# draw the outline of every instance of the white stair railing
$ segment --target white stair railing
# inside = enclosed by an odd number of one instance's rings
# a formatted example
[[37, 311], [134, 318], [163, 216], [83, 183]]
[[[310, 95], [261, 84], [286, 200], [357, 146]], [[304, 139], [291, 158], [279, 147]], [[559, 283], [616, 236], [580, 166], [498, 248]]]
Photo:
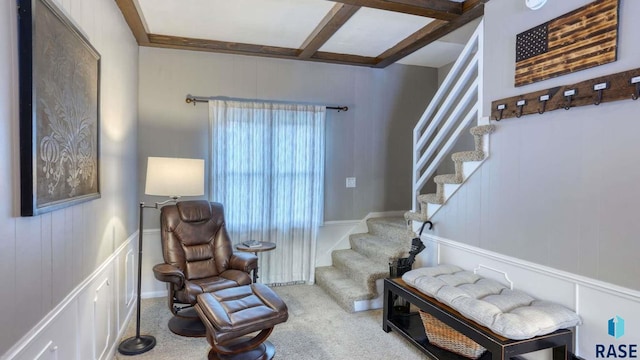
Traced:
[[413, 137], [413, 192], [412, 207], [413, 211], [419, 211], [417, 200], [418, 195], [429, 179], [434, 175], [436, 170], [455, 144], [458, 138], [474, 118], [479, 120], [482, 114], [481, 106], [483, 35], [483, 21], [481, 21], [454, 64], [429, 105], [414, 128]]

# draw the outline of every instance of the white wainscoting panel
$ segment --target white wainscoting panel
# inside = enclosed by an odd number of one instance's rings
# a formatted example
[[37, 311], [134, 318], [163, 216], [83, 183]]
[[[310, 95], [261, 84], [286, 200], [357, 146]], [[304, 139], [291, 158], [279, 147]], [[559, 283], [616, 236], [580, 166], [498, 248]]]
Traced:
[[107, 316], [115, 313], [109, 308], [108, 301], [108, 296], [116, 296], [108, 291], [113, 288], [107, 285], [113, 281], [113, 262], [110, 265], [98, 272], [96, 277], [87, 285], [79, 295], [77, 299], [78, 309], [78, 314], [79, 312], [77, 329], [85, 329], [78, 334], [79, 350], [79, 358], [84, 359], [97, 360], [101, 359], [105, 342], [110, 337], [115, 336], [115, 333], [111, 336]]
[[126, 307], [129, 307], [135, 299], [136, 289], [136, 267], [135, 252], [132, 250], [130, 250], [126, 253], [124, 263], [126, 276], [124, 278], [125, 285], [124, 286], [125, 294], [124, 303]]
[[77, 340], [73, 333], [68, 330], [73, 327], [66, 327], [70, 324], [75, 324], [77, 316], [74, 303], [61, 311], [45, 325], [37, 335], [30, 339], [16, 355], [6, 354], [0, 358], [4, 359], [29, 360], [37, 359], [56, 360], [73, 359], [77, 358], [76, 354]]
[[118, 340], [122, 335], [135, 307], [135, 286], [132, 294], [130, 285], [135, 283], [138, 268], [127, 264], [135, 264], [135, 258], [130, 254], [137, 254], [137, 233], [134, 233], [101, 265], [9, 350], [0, 356], [1, 360], [85, 360], [90, 359], [105, 360], [113, 358], [118, 344]]
[[[136, 236], [130, 242], [124, 251], [120, 252], [116, 257], [115, 268], [116, 273], [117, 285], [115, 290], [117, 294], [116, 299], [117, 309], [116, 307], [117, 317], [117, 321], [118, 327], [122, 326], [135, 309], [137, 289], [137, 249], [138, 241]], [[121, 332], [120, 327], [117, 331]]]
[[[495, 269], [498, 271], [482, 271], [481, 276], [494, 278], [504, 283], [506, 277], [513, 282], [514, 288], [524, 291], [537, 298], [557, 302], [577, 312], [584, 323], [575, 329], [576, 338], [574, 352], [585, 359], [594, 360], [605, 358], [596, 352], [596, 345], [605, 346], [604, 356], [609, 350], [609, 346], [613, 345], [617, 351], [616, 358], [623, 358], [620, 349], [628, 353], [629, 349], [637, 349], [636, 357], [640, 356], [640, 296], [640, 292], [534, 263], [507, 256], [435, 236], [423, 234], [422, 239], [427, 248], [420, 255], [416, 266], [434, 266], [438, 264], [453, 264], [470, 271], [480, 267]], [[625, 321], [624, 336], [616, 338], [608, 334], [608, 320], [618, 316]], [[542, 351], [524, 356], [528, 359], [551, 359], [551, 351]]]
[[41, 351], [36, 355], [34, 359], [37, 360], [57, 360], [58, 358], [58, 346], [56, 345], [51, 341], [49, 341]]
[[93, 360], [106, 359], [105, 356], [109, 348], [110, 343], [112, 340], [112, 334], [113, 330], [112, 325], [112, 314], [114, 313], [112, 310], [112, 293], [111, 282], [109, 278], [105, 278], [95, 291], [95, 296], [93, 302], [93, 312], [92, 316], [93, 320]]

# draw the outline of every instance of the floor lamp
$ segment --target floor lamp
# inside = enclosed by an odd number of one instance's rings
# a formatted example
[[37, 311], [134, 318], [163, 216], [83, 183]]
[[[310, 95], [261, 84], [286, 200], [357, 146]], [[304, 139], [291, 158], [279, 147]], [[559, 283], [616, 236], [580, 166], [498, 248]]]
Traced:
[[176, 202], [180, 196], [199, 196], [204, 194], [204, 160], [199, 159], [148, 157], [145, 191], [145, 195], [164, 196], [171, 197], [163, 202], [157, 202], [152, 205], [147, 205], [143, 202], [140, 203], [139, 218], [138, 268], [137, 281], [137, 303], [136, 326], [136, 335], [125, 340], [119, 344], [118, 351], [125, 355], [138, 355], [150, 350], [156, 345], [156, 339], [150, 335], [140, 335], [141, 295], [142, 254], [143, 238], [143, 208], [153, 208], [157, 209], [170, 202]]

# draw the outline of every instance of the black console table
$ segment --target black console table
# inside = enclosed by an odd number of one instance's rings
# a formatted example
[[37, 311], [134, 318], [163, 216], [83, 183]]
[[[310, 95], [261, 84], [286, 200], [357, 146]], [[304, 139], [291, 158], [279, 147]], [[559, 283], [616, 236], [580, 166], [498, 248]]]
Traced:
[[468, 337], [488, 350], [479, 359], [484, 360], [495, 360], [518, 359], [517, 355], [544, 349], [552, 348], [553, 360], [567, 360], [573, 345], [573, 332], [568, 329], [562, 329], [546, 335], [524, 340], [511, 340], [498, 335], [486, 328], [462, 316], [455, 310], [407, 285], [402, 279], [384, 279], [383, 331], [388, 332], [394, 330], [400, 334], [430, 357], [440, 360], [469, 360], [464, 357], [437, 347], [429, 343], [420, 317], [418, 312], [407, 312], [395, 310], [393, 306], [394, 299], [399, 296], [416, 307], [430, 314], [439, 320]]

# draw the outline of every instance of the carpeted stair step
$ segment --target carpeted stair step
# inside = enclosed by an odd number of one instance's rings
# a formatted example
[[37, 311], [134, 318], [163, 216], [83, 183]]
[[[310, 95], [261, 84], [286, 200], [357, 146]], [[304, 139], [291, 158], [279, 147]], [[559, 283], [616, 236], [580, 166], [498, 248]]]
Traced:
[[364, 285], [356, 282], [352, 279], [348, 278], [346, 274], [333, 266], [316, 267], [315, 276], [316, 284], [318, 285], [334, 299], [342, 308], [351, 313], [355, 311], [354, 306], [354, 301], [365, 300], [369, 300], [375, 298], [376, 294], [372, 294]]
[[428, 220], [429, 219], [427, 214], [426, 213], [418, 212], [409, 211], [405, 212], [404, 217], [407, 221], [413, 221], [424, 222]]
[[462, 174], [444, 174], [442, 175], [438, 175], [434, 177], [434, 182], [437, 184], [462, 184], [464, 179], [463, 178]]
[[418, 197], [418, 201], [422, 203], [428, 203], [441, 205], [444, 204], [444, 198], [437, 195], [438, 194], [432, 193], [428, 193], [430, 194], [426, 194], [420, 195]]
[[471, 127], [470, 132], [473, 136], [482, 136], [488, 134], [490, 134], [494, 132], [496, 127], [493, 125], [482, 125], [480, 126]]
[[379, 263], [387, 263], [398, 258], [408, 256], [411, 244], [409, 234], [405, 226], [404, 233], [405, 233], [404, 238], [400, 239], [392, 240], [380, 236], [367, 233], [359, 234], [354, 234], [350, 236], [350, 241], [351, 249]]
[[389, 276], [389, 270], [388, 263], [379, 263], [351, 249], [345, 250], [337, 250], [332, 252], [332, 260], [333, 266], [345, 273], [346, 276], [354, 280], [355, 282], [367, 287], [371, 294], [376, 294], [376, 290], [375, 281]]
[[482, 161], [485, 157], [484, 151], [480, 151], [476, 150], [474, 151], [465, 151], [453, 153], [451, 157], [454, 162], [461, 162], [478, 161]]
[[480, 151], [484, 151], [484, 135], [490, 134], [495, 131], [495, 125], [484, 125], [482, 126], [477, 126], [470, 129], [470, 133], [473, 135], [474, 139], [475, 146], [475, 150]]
[[403, 241], [408, 236], [406, 223], [403, 217], [398, 216], [396, 217], [383, 217], [367, 219], [367, 225], [369, 233], [375, 235], [394, 241]]

